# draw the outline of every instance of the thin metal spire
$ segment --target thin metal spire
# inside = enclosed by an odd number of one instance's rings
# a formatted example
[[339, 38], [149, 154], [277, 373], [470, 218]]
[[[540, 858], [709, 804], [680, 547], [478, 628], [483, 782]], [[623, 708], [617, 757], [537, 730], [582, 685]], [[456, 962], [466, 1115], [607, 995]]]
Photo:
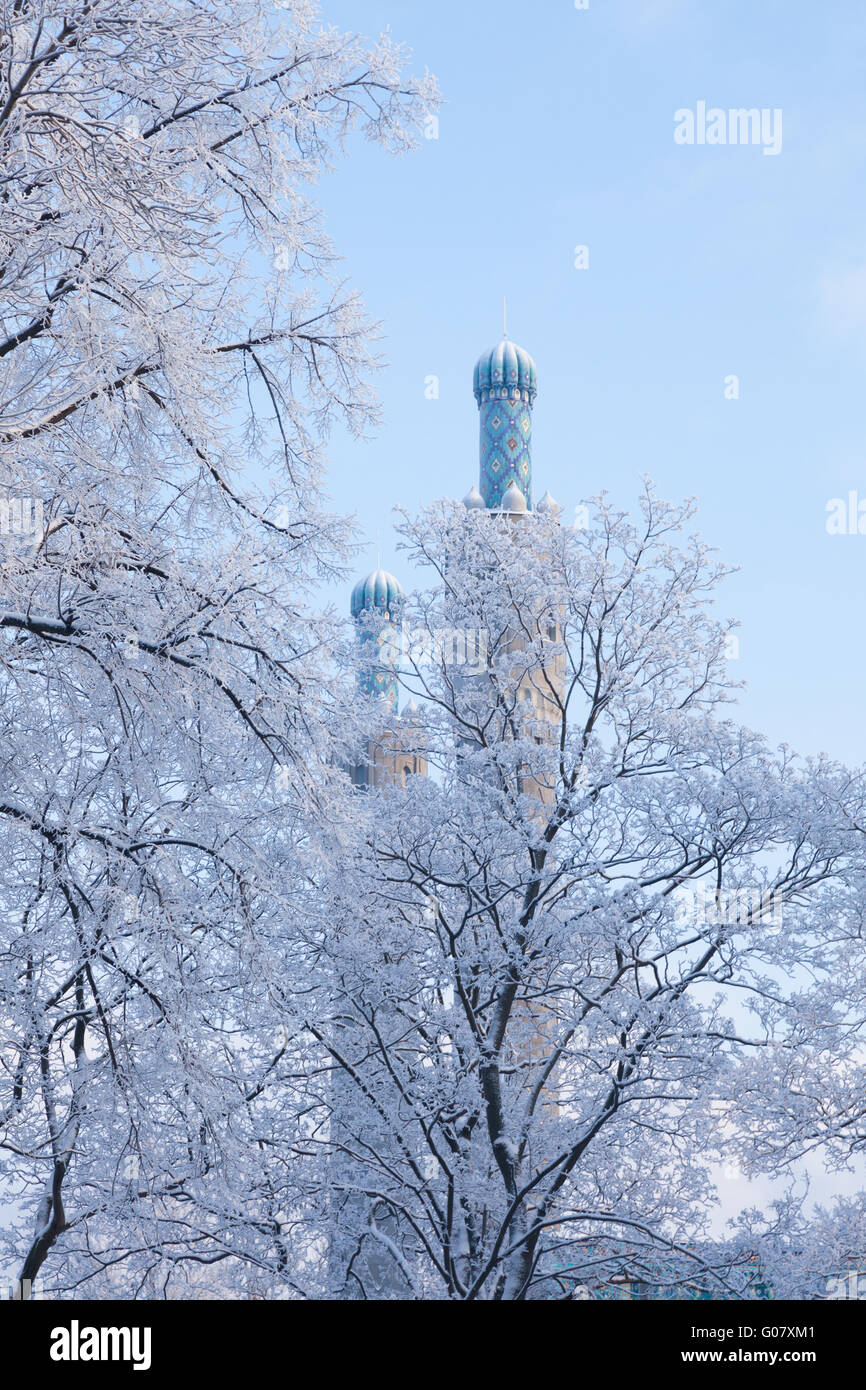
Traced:
[[507, 330], [507, 297], [503, 296], [503, 338], [507, 339], [508, 335]]

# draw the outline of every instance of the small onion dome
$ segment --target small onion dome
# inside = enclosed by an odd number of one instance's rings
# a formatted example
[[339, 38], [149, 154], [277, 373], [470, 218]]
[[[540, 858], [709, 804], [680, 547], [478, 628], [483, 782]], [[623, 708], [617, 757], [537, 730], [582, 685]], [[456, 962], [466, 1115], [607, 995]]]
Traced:
[[503, 495], [500, 506], [500, 511], [511, 513], [526, 513], [528, 509], [524, 494], [516, 482], [512, 482]]
[[498, 345], [480, 357], [474, 369], [473, 389], [478, 404], [492, 396], [504, 398], [513, 396], [533, 402], [537, 393], [537, 374], [534, 361], [527, 352], [507, 339], [503, 339]]
[[420, 713], [419, 707], [414, 699], [410, 699], [402, 712], [403, 717], [411, 721], [415, 720]]
[[548, 489], [536, 505], [535, 511], [539, 513], [547, 513], [558, 514], [561, 509]]
[[470, 490], [463, 499], [463, 505], [468, 509], [485, 509], [485, 502], [477, 486], [473, 485]]
[[375, 609], [389, 619], [398, 616], [405, 596], [401, 585], [395, 577], [381, 568], [378, 568], [356, 584], [351, 594], [351, 616], [357, 620], [366, 610]]

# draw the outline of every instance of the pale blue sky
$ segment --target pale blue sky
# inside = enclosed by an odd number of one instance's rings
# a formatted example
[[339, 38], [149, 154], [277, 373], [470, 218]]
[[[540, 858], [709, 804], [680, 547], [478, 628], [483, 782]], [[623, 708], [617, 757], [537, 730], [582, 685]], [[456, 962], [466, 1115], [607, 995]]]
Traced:
[[[515, 0], [325, 0], [327, 20], [368, 33], [388, 25], [439, 78], [446, 101], [438, 138], [401, 162], [359, 144], [322, 189], [329, 225], [350, 277], [385, 327], [384, 429], [369, 446], [334, 438], [330, 491], [340, 510], [355, 511], [370, 544], [358, 572], [375, 563], [375, 532], [381, 529], [383, 562], [411, 582], [393, 546], [390, 509], [445, 495], [461, 497], [477, 477], [477, 412], [470, 385], [474, 361], [500, 335], [502, 295], [508, 295], [510, 335], [536, 357], [540, 382], [534, 417], [535, 496], [549, 488], [567, 510], [603, 486], [630, 508], [646, 471], [665, 497], [698, 496], [700, 532], [743, 572], [728, 581], [719, 609], [742, 620], [741, 655], [731, 674], [748, 681], [741, 717], [775, 741], [857, 762], [866, 757], [861, 709], [866, 662], [861, 617], [866, 537], [826, 534], [826, 500], [866, 488], [863, 379], [866, 363], [866, 9], [861, 0], [760, 0], [591, 0], [588, 12], [562, 0], [528, 6]], [[777, 157], [752, 146], [678, 146], [674, 141], [674, 112], [701, 102], [720, 107], [781, 108], [783, 141]], [[724, 399], [726, 375], [740, 377], [740, 400]], [[577, 244], [589, 245], [590, 269], [573, 268]], [[424, 399], [427, 375], [440, 376], [440, 399]]]

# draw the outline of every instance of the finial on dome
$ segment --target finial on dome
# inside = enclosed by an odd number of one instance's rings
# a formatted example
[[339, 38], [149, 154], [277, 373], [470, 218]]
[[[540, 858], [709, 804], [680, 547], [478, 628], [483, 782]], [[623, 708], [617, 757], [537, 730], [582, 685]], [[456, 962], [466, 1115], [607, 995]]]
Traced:
[[535, 511], [539, 513], [551, 513], [558, 514], [561, 509], [559, 505], [548, 490], [535, 506]]
[[468, 509], [485, 509], [485, 503], [483, 498], [477, 487], [474, 484], [463, 500], [463, 505]]

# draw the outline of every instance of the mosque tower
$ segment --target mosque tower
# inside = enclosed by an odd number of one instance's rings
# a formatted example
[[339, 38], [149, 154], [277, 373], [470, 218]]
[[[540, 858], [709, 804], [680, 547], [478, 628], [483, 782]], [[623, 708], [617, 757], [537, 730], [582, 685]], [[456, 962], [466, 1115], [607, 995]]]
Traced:
[[527, 511], [532, 509], [532, 461], [531, 454], [532, 410], [537, 391], [537, 377], [535, 365], [529, 354], [504, 337], [497, 346], [482, 355], [475, 367], [473, 387], [480, 414], [480, 463], [479, 496], [486, 509], [500, 509], [514, 490], [520, 490]]
[[[379, 567], [355, 585], [351, 598], [351, 616], [361, 629], [362, 665], [358, 678], [358, 693], [365, 697], [382, 699], [385, 703], [386, 725], [379, 735], [368, 743], [364, 756], [351, 770], [353, 783], [360, 788], [405, 787], [407, 778], [412, 775], [427, 775], [427, 762], [418, 750], [418, 734], [415, 728], [417, 709], [413, 701], [408, 705], [401, 718], [398, 714], [398, 686], [397, 667], [402, 644], [402, 623], [404, 592], [396, 577]], [[378, 616], [381, 620], [374, 631], [364, 627], [365, 616]]]
[[[383, 718], [378, 734], [367, 742], [359, 761], [349, 769], [353, 784], [361, 790], [404, 788], [410, 775], [425, 776], [427, 771], [414, 701], [399, 715], [399, 689], [397, 672], [402, 645], [404, 591], [396, 578], [379, 566], [354, 586], [349, 608], [360, 633], [361, 660], [356, 683], [359, 698], [380, 702]], [[333, 1119], [335, 1137], [346, 1146], [334, 1152], [332, 1204], [335, 1231], [328, 1252], [328, 1277], [332, 1296], [344, 1301], [362, 1298], [409, 1300], [413, 1294], [405, 1276], [386, 1249], [376, 1239], [363, 1239], [372, 1222], [387, 1241], [399, 1242], [399, 1228], [391, 1209], [364, 1196], [365, 1170], [348, 1157], [354, 1141], [351, 1133], [342, 1137], [338, 1123]], [[335, 1021], [335, 1029], [343, 1047], [352, 1048], [357, 1040], [352, 1003]], [[335, 1115], [354, 1093], [354, 1088], [340, 1072], [335, 1078]], [[347, 1270], [352, 1269], [356, 1277], [350, 1278]]]
[[[479, 483], [463, 500], [469, 510], [485, 510], [503, 515], [517, 525], [535, 515], [556, 516], [560, 509], [548, 491], [533, 509], [532, 472], [532, 411], [538, 388], [536, 366], [530, 354], [506, 338], [479, 358], [474, 370], [473, 387], [480, 414], [480, 454]], [[560, 699], [565, 683], [565, 656], [557, 653], [539, 670], [527, 672], [520, 686], [520, 698], [531, 703], [537, 743], [552, 741], [558, 736], [561, 717]], [[528, 775], [520, 779], [521, 792], [536, 797], [542, 807], [554, 802], [555, 787]], [[540, 637], [552, 645], [561, 644], [561, 622], [545, 620]], [[526, 646], [522, 637], [515, 633], [504, 650], [519, 651]]]

